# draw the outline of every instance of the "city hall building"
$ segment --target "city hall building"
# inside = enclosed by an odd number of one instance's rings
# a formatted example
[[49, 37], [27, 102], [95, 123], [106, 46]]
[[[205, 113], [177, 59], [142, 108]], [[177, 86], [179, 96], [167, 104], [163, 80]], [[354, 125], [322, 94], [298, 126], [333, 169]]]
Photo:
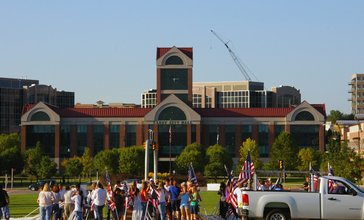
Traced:
[[156, 103], [154, 107], [114, 108], [59, 108], [40, 102], [35, 105], [29, 105], [25, 107], [21, 120], [21, 147], [23, 151], [30, 147], [34, 147], [39, 140], [44, 151], [58, 163], [63, 159], [76, 155], [82, 155], [86, 146], [90, 148], [92, 155], [95, 155], [102, 150], [143, 144], [149, 135], [149, 131], [153, 129], [154, 139], [159, 147], [158, 156], [160, 171], [167, 171], [171, 153], [172, 161], [179, 155], [186, 145], [196, 142], [206, 148], [218, 143], [227, 149], [232, 158], [239, 159], [239, 146], [249, 137], [255, 140], [258, 144], [262, 158], [267, 158], [272, 145], [276, 137], [283, 131], [289, 132], [298, 146], [303, 147], [311, 146], [324, 152], [324, 138], [325, 108], [323, 104], [314, 105], [304, 101], [298, 104], [285, 107], [269, 107], [229, 108], [219, 107], [211, 108], [193, 107], [193, 48], [157, 48], [156, 67], [156, 89], [153, 97]]

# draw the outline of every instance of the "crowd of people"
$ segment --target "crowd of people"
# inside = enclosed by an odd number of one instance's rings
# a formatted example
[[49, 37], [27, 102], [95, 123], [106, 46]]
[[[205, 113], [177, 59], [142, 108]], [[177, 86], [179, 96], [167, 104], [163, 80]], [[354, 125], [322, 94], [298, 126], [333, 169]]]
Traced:
[[[137, 186], [137, 182], [133, 182], [128, 191], [122, 192], [125, 185], [121, 187], [115, 186], [116, 190], [119, 188], [124, 195], [125, 200], [123, 210], [124, 216], [118, 219], [125, 219], [127, 211], [124, 208], [128, 208], [132, 210], [132, 219], [143, 219], [147, 216], [148, 219], [157, 219], [164, 220], [168, 219], [173, 220], [190, 220], [199, 219], [198, 212], [198, 204], [201, 199], [197, 186], [193, 184], [189, 181], [180, 183], [179, 185], [177, 179], [167, 179], [163, 181], [155, 181], [151, 178], [148, 182], [143, 180], [140, 190]], [[117, 204], [117, 200], [113, 197], [114, 202]], [[114, 219], [117, 219], [114, 215]]]
[[83, 191], [78, 183], [72, 190], [69, 185], [65, 187], [61, 184], [50, 187], [49, 183], [45, 183], [41, 188], [38, 197], [37, 201], [39, 205], [40, 220], [50, 220], [51, 218], [54, 220], [68, 219], [72, 216], [75, 220], [83, 219], [84, 204], [84, 189]]
[[155, 181], [151, 179], [148, 181], [143, 181], [140, 188], [137, 187], [137, 183], [135, 180], [130, 186], [118, 180], [114, 186], [108, 184], [105, 187], [101, 182], [93, 183], [91, 191], [87, 192], [77, 184], [75, 187], [65, 186], [61, 184], [50, 187], [47, 182], [40, 190], [37, 201], [39, 205], [40, 219], [43, 220], [65, 220], [74, 219], [79, 220], [87, 218], [91, 219], [100, 220], [104, 219], [103, 213], [105, 208], [107, 209], [107, 219], [124, 220], [128, 218], [139, 220], [139, 219], [182, 220], [191, 220], [200, 219], [198, 214], [199, 210], [199, 203], [201, 200], [198, 187], [189, 181], [183, 182], [179, 184], [176, 179], [166, 179], [163, 181]]

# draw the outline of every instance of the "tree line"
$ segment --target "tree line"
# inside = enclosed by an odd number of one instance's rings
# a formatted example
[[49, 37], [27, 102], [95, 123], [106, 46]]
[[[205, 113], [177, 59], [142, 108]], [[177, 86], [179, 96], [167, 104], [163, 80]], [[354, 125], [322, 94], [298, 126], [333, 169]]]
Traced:
[[[354, 181], [361, 180], [361, 159], [353, 150], [348, 147], [346, 142], [341, 142], [337, 133], [330, 133], [326, 145], [326, 151], [322, 152], [309, 146], [302, 148], [298, 148], [294, 143], [290, 134], [283, 131], [276, 139], [271, 147], [268, 162], [264, 163], [260, 160], [260, 154], [258, 145], [256, 141], [249, 138], [244, 141], [239, 148], [238, 162], [233, 168], [233, 162], [232, 157], [238, 157], [228, 152], [226, 148], [218, 144], [210, 146], [206, 148], [196, 142], [186, 146], [179, 156], [175, 159], [175, 169], [177, 173], [186, 174], [189, 165], [192, 161], [195, 171], [209, 177], [226, 176], [225, 165], [229, 170], [234, 169], [234, 175], [237, 176], [244, 162], [249, 150], [256, 169], [275, 170], [279, 169], [278, 161], [283, 159], [286, 170], [293, 170], [308, 171], [310, 163], [315, 171], [320, 171], [327, 172], [327, 168], [328, 161], [333, 168], [336, 176], [342, 176]], [[39, 143], [33, 148], [29, 148], [22, 154], [20, 150], [20, 138], [18, 134], [0, 134], [0, 166], [2, 174], [7, 173], [13, 168], [17, 174], [21, 174], [38, 178], [48, 178], [56, 175], [56, 173], [61, 176], [80, 177], [78, 176], [89, 177], [92, 171], [98, 170], [101, 175], [107, 170], [111, 174], [121, 174], [127, 177], [139, 177], [143, 176], [144, 168], [144, 156], [145, 150], [143, 146], [135, 146], [115, 148], [108, 150], [104, 150], [92, 157], [89, 148], [85, 148], [84, 152], [82, 156], [76, 156], [63, 160], [58, 171], [57, 165], [49, 156], [45, 155]]]

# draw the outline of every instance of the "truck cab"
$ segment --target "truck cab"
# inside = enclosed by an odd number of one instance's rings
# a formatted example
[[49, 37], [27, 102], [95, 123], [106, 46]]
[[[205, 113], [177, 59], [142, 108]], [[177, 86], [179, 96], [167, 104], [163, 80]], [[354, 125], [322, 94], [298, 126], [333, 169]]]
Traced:
[[319, 184], [314, 192], [298, 191], [291, 191], [287, 190], [281, 191], [257, 191], [243, 190], [243, 198], [247, 201], [245, 207], [249, 218], [263, 218], [267, 220], [280, 219], [360, 219], [364, 219], [364, 191], [353, 183], [343, 177], [330, 176], [319, 177]]
[[320, 191], [321, 196], [322, 218], [327, 219], [363, 219], [364, 191], [353, 183], [346, 179], [339, 177], [326, 176], [321, 178]]

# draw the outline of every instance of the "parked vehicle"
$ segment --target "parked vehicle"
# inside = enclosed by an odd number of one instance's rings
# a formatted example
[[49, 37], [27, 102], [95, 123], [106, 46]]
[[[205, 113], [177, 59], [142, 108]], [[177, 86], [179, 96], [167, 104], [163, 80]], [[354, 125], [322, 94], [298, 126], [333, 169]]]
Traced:
[[316, 192], [296, 191], [296, 192], [287, 190], [279, 191], [255, 191], [243, 190], [243, 201], [244, 209], [248, 214], [248, 218], [263, 218], [267, 220], [280, 219], [284, 220], [285, 219], [364, 219], [364, 214], [363, 210], [364, 202], [364, 191], [353, 183], [346, 179], [341, 177], [329, 176], [324, 176], [319, 178], [319, 185]]
[[51, 186], [50, 187], [54, 186], [56, 183], [56, 181], [52, 179], [44, 179], [46, 180], [41, 180], [35, 183], [29, 185], [28, 188], [33, 191], [35, 191], [39, 190], [39, 188], [43, 187], [44, 184], [47, 183]]

